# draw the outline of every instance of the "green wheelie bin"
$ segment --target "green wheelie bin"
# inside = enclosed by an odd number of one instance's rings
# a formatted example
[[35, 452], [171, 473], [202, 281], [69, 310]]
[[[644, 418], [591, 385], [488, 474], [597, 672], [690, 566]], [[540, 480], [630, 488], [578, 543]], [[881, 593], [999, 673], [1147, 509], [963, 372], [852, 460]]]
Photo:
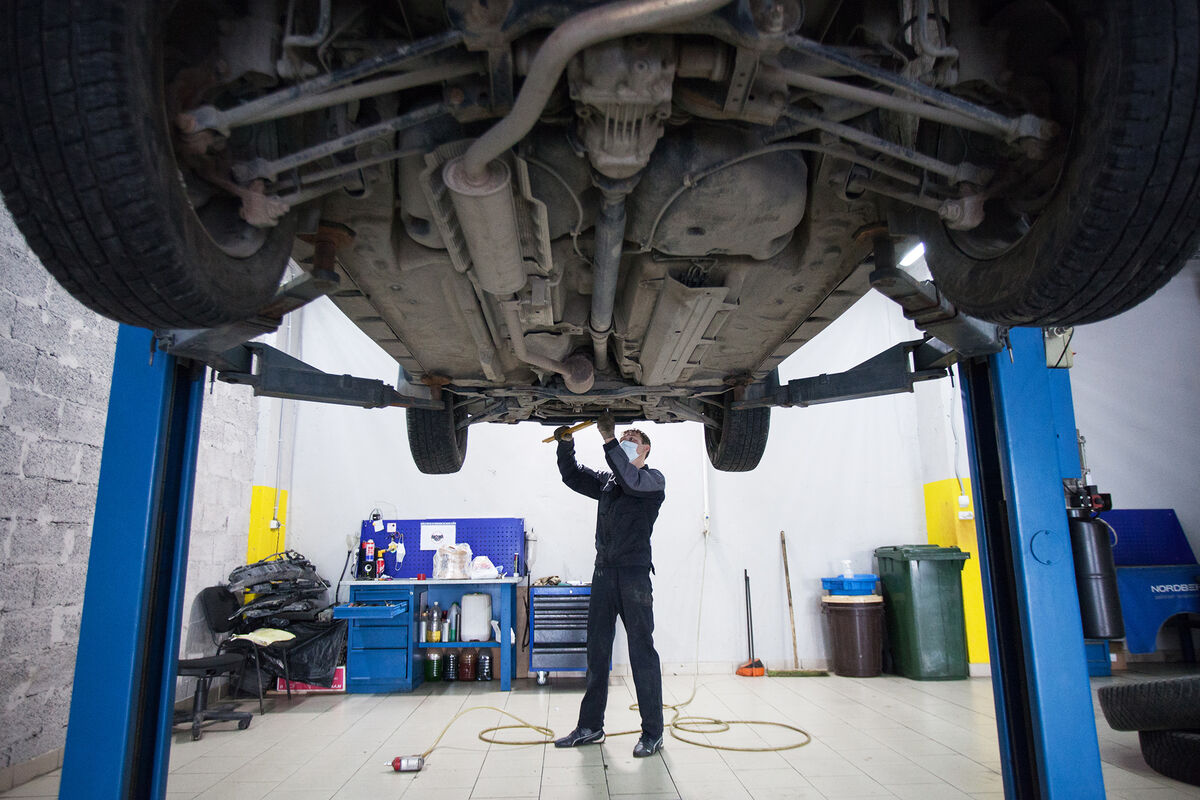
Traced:
[[958, 548], [933, 545], [901, 545], [877, 548], [875, 552], [883, 594], [887, 637], [893, 672], [916, 680], [947, 680], [968, 678], [967, 645], [961, 581], [962, 564], [971, 556]]

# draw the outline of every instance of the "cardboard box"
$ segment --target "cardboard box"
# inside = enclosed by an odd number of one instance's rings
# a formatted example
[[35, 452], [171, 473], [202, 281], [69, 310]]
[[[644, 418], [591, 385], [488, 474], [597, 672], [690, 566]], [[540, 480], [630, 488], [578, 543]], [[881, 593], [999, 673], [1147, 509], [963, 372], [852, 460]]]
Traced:
[[[337, 666], [330, 688], [296, 681], [290, 683], [292, 693], [345, 693], [345, 666]], [[281, 678], [277, 678], [276, 692], [286, 692], [288, 688], [288, 682]]]

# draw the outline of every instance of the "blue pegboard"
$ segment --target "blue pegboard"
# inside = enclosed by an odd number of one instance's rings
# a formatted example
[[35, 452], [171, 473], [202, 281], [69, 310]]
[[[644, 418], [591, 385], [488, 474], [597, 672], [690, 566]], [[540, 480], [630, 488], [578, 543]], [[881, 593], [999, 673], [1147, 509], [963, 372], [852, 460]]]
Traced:
[[1104, 512], [1099, 516], [1116, 530], [1116, 543], [1113, 549], [1114, 563], [1119, 566], [1185, 565], [1197, 563], [1174, 509], [1118, 509]]
[[454, 523], [456, 530], [456, 542], [470, 544], [473, 556], [485, 555], [499, 568], [503, 568], [508, 576], [513, 576], [514, 555], [518, 557], [520, 573], [525, 572], [525, 528], [523, 518], [458, 518], [454, 519], [380, 520], [385, 527], [382, 533], [375, 532], [372, 520], [364, 520], [361, 525], [360, 544], [374, 538], [376, 548], [387, 546], [391, 539], [388, 529], [393, 523], [396, 527], [396, 534], [402, 538], [406, 552], [402, 563], [397, 567], [392, 553], [385, 553], [385, 574], [395, 578], [415, 578], [423, 572], [428, 578], [433, 578], [433, 557], [436, 550], [421, 550], [421, 524], [426, 523]]

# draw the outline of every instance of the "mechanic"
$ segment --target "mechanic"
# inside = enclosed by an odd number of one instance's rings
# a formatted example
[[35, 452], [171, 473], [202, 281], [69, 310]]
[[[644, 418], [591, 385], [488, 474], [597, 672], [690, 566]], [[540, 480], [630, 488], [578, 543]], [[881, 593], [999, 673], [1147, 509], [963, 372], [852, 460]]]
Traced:
[[596, 528], [596, 552], [587, 626], [587, 682], [576, 729], [555, 742], [556, 747], [572, 747], [604, 741], [603, 725], [616, 618], [620, 616], [625, 627], [641, 721], [641, 736], [633, 751], [634, 758], [648, 757], [659, 751], [663, 744], [662, 687], [660, 661], [653, 643], [651, 533], [665, 496], [665, 479], [662, 473], [644, 465], [651, 449], [649, 437], [638, 429], [628, 429], [616, 440], [614, 419], [608, 411], [596, 421], [611, 472], [598, 472], [577, 463], [571, 434], [566, 426], [556, 429], [558, 466], [564, 483], [573, 490], [599, 501]]

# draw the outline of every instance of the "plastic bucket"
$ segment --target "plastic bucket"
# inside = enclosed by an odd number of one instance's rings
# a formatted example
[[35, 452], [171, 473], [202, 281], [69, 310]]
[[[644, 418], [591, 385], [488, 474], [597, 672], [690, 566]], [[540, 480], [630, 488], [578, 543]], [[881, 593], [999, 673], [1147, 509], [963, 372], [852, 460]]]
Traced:
[[848, 677], [873, 677], [880, 674], [882, 667], [883, 606], [882, 599], [877, 594], [823, 597], [822, 610], [828, 619], [832, 643], [832, 670], [836, 675]]

